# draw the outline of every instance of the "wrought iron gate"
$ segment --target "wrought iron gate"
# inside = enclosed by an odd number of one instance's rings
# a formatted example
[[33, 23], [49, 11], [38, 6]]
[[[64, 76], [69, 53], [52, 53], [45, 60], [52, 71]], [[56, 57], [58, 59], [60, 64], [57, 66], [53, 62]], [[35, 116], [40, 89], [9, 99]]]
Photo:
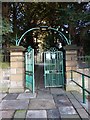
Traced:
[[33, 49], [29, 46], [26, 53], [25, 54], [25, 60], [26, 72], [25, 70], [26, 76], [25, 75], [26, 79], [26, 88], [30, 90], [34, 93], [34, 88], [35, 90], [34, 85], [35, 87], [34, 83], [35, 85], [34, 80], [34, 49]]
[[52, 48], [48, 51], [44, 52], [44, 77], [45, 87], [63, 87], [64, 83], [64, 75], [63, 60], [63, 52], [62, 51], [58, 51], [56, 48]]

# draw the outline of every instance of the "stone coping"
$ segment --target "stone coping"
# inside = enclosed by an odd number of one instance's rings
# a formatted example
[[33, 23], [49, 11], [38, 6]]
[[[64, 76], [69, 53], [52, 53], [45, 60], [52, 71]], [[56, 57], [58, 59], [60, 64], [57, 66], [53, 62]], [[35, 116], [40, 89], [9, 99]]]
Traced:
[[67, 45], [63, 48], [66, 50], [79, 50], [81, 48], [79, 46], [75, 45]]
[[7, 49], [10, 51], [15, 52], [22, 52], [26, 50], [27, 49], [22, 46], [9, 46], [11, 47]]

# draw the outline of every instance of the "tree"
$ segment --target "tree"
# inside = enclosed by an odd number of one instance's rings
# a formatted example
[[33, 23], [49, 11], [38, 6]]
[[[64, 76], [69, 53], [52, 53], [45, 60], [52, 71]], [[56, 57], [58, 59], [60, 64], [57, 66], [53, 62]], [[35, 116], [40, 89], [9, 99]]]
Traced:
[[[10, 3], [8, 4], [9, 8], [9, 15], [10, 25], [12, 29], [13, 32], [11, 37], [14, 39], [12, 41], [16, 39], [16, 35], [17, 35], [19, 39], [21, 35], [27, 30], [34, 27], [45, 25], [57, 28], [59, 30], [63, 32], [68, 38], [72, 40], [72, 43], [74, 43], [78, 44], [79, 41], [81, 42], [81, 34], [79, 34], [79, 31], [82, 31], [81, 27], [79, 25], [80, 21], [84, 22], [86, 21], [88, 22], [90, 18], [90, 17], [89, 13], [85, 10], [85, 4], [87, 7], [87, 3], [80, 3], [82, 4], [74, 3], [62, 3], [58, 2], [52, 3], [47, 2], [45, 3], [42, 2], [34, 3], [35, 2], [31, 3], [18, 2], [16, 3]], [[32, 46], [35, 45], [37, 46], [38, 44], [30, 42], [31, 41], [35, 41], [32, 39], [34, 39], [33, 35], [33, 31], [29, 33], [23, 38], [21, 45], [22, 43], [25, 47], [29, 47], [27, 46], [32, 43]], [[52, 38], [49, 34], [49, 38], [48, 40]], [[78, 40], [77, 42], [77, 35], [80, 40]], [[54, 33], [52, 30], [52, 35], [54, 35]], [[69, 27], [65, 27], [66, 24]], [[79, 27], [81, 29], [76, 29]], [[87, 27], [83, 27], [86, 29], [87, 29]], [[64, 30], [62, 31], [62, 27]]]

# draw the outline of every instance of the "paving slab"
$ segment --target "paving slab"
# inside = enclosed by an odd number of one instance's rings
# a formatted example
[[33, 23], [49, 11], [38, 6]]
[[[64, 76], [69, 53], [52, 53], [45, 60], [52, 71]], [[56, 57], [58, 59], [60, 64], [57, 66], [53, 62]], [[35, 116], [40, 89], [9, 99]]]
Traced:
[[89, 107], [88, 112], [90, 115], [90, 109]]
[[36, 119], [40, 120], [40, 118], [43, 118], [44, 120], [47, 119], [47, 114], [46, 110], [28, 110], [27, 113], [26, 118], [38, 118]]
[[70, 93], [72, 92], [68, 92], [67, 90], [66, 94], [69, 99], [75, 99], [75, 97]]
[[27, 109], [28, 108], [29, 100], [3, 100], [0, 104], [0, 109], [7, 110], [12, 110], [23, 109]]
[[70, 99], [71, 102], [77, 110], [77, 108], [82, 108], [81, 104], [75, 99]]
[[40, 88], [41, 87], [37, 88], [36, 87], [36, 92], [41, 91], [47, 92], [50, 93], [50, 88], [44, 88], [46, 87]]
[[18, 95], [17, 99], [27, 99], [36, 98], [36, 93], [32, 94], [34, 93], [22, 93]]
[[0, 101], [8, 94], [4, 93], [6, 94], [3, 93], [0, 93]]
[[58, 107], [67, 106], [71, 106], [73, 104], [69, 103], [71, 102], [66, 99], [61, 100], [59, 99], [56, 104], [57, 104]]
[[77, 113], [73, 107], [74, 106], [66, 106], [62, 107], [59, 107], [59, 111], [61, 115], [66, 115], [71, 114], [74, 115], [72, 114], [77, 114]]
[[82, 119], [85, 118], [83, 119], [88, 119], [90, 117], [87, 112], [83, 109], [77, 109], [78, 114], [79, 114]]
[[81, 103], [83, 102], [80, 103], [85, 109], [87, 112], [90, 108], [90, 102], [86, 101], [86, 103]]
[[14, 115], [14, 118], [22, 118], [24, 120], [25, 119], [26, 111], [27, 110], [17, 110]]
[[1, 118], [12, 118], [14, 114], [15, 111], [13, 110], [10, 110], [6, 111], [0, 111], [0, 114]]
[[47, 110], [47, 115], [48, 119], [53, 118], [53, 119], [56, 118], [60, 118], [60, 115], [58, 109], [54, 109], [50, 110]]
[[80, 93], [76, 91], [72, 91], [71, 93], [73, 94], [78, 101], [82, 102], [83, 101], [83, 97]]
[[54, 98], [59, 99], [65, 99], [69, 100], [65, 94], [59, 94], [57, 95], [53, 95]]
[[54, 101], [55, 100], [42, 99], [32, 99], [30, 100], [29, 109], [52, 109], [56, 108]]
[[41, 91], [39, 90], [37, 94], [37, 99], [53, 99], [52, 93], [51, 95], [49, 92], [45, 91]]
[[67, 115], [61, 115], [61, 119], [72, 120], [72, 119], [81, 120], [79, 116], [79, 115], [76, 114], [72, 115], [73, 114], [69, 114]]
[[15, 94], [11, 93], [9, 94], [7, 94], [4, 99], [5, 100], [15, 100], [17, 98], [18, 94], [14, 93]]
[[[88, 102], [88, 100], [86, 99], [86, 103], [85, 104], [82, 102], [83, 99], [82, 98], [81, 94], [79, 92], [75, 92], [76, 91], [72, 92], [73, 95], [75, 96], [76, 99], [74, 99], [72, 100], [72, 99], [70, 99], [75, 108], [76, 108], [79, 114], [81, 114], [83, 117], [82, 113], [85, 114], [86, 117], [88, 115], [90, 117], [89, 115], [86, 113], [86, 111], [90, 114], [89, 108], [90, 108], [90, 102]], [[84, 109], [82, 108], [83, 105]], [[81, 108], [81, 111], [80, 111]], [[78, 99], [76, 100], [76, 99]], [[78, 101], [77, 101], [78, 100]]]
[[65, 94], [65, 91], [63, 89], [59, 88], [50, 88], [51, 95], [52, 94]]
[[61, 94], [62, 95], [53, 95], [54, 99], [55, 102], [57, 107], [67, 106], [71, 106], [72, 105], [70, 101], [69, 100], [65, 95]]
[[2, 111], [0, 111], [0, 120], [2, 120]]

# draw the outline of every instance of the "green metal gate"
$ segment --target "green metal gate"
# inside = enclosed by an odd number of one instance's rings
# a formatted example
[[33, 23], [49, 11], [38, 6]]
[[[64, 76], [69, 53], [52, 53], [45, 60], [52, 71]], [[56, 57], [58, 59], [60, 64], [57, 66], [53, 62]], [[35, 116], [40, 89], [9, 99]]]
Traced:
[[33, 49], [29, 46], [26, 53], [25, 54], [25, 60], [26, 72], [25, 70], [26, 76], [25, 75], [26, 79], [26, 88], [30, 90], [34, 93], [34, 88], [35, 90], [34, 85], [35, 87], [34, 83], [35, 85], [34, 80], [34, 49]]
[[44, 52], [44, 77], [45, 87], [63, 87], [64, 85], [64, 75], [63, 60], [63, 52], [62, 51], [58, 51], [56, 48], [52, 48], [48, 51]]

